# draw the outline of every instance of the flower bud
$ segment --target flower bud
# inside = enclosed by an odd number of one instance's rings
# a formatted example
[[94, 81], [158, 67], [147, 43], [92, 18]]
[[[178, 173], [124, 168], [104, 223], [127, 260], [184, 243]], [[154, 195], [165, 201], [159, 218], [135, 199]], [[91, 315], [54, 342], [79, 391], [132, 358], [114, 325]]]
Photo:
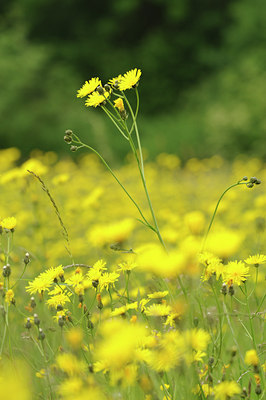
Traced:
[[256, 183], [257, 182], [257, 178], [255, 177], [251, 177], [250, 179], [250, 183]]
[[24, 264], [27, 265], [30, 261], [30, 254], [27, 252], [26, 251], [24, 258]]
[[255, 393], [258, 395], [260, 395], [262, 393], [261, 386], [259, 385], [257, 385], [255, 389]]
[[228, 290], [228, 291], [231, 296], [233, 296], [235, 292], [233, 286], [234, 285], [231, 285]]
[[78, 150], [78, 147], [73, 145], [70, 147], [70, 149], [73, 153], [74, 152]]
[[62, 328], [64, 325], [64, 320], [62, 315], [61, 314], [58, 318], [58, 325]]
[[27, 321], [25, 325], [26, 329], [30, 329], [32, 325], [29, 317], [28, 316]]
[[34, 314], [34, 324], [37, 326], [39, 326], [40, 322], [40, 319], [39, 319], [37, 314]]
[[249, 183], [245, 185], [249, 188], [253, 188], [254, 186], [254, 184], [253, 183]]
[[4, 265], [3, 268], [3, 277], [9, 277], [11, 275], [11, 271], [10, 264], [6, 264], [8, 265]]
[[67, 135], [64, 136], [64, 141], [69, 144], [72, 142], [72, 137]]
[[111, 86], [107, 84], [105, 84], [104, 87], [105, 90], [110, 93], [111, 91]]
[[103, 87], [99, 86], [96, 88], [97, 92], [101, 95], [104, 95], [104, 91]]
[[222, 285], [221, 293], [224, 295], [228, 294], [227, 293], [227, 286], [224, 282]]
[[39, 333], [38, 340], [39, 340], [43, 341], [45, 338], [45, 334], [41, 328], [39, 328]]
[[68, 129], [65, 131], [65, 135], [70, 136], [72, 136], [73, 132], [72, 130]]
[[35, 298], [33, 297], [31, 297], [30, 306], [34, 309], [36, 306]]

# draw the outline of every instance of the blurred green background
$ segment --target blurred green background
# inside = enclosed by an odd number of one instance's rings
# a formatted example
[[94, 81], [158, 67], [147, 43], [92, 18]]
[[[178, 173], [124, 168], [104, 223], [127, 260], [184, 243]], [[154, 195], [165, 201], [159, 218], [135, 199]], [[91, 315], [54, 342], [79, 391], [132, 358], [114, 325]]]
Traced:
[[183, 160], [189, 157], [207, 157], [218, 153], [230, 159], [242, 152], [266, 158], [266, 152], [266, 68], [266, 0], [118, 0], [114, 1], [62, 0], [0, 0], [0, 84], [1, 90], [0, 105], [1, 121], [0, 132], [0, 147], [18, 146], [25, 158], [32, 149], [54, 150], [66, 154], [69, 150], [63, 139], [65, 129], [71, 129], [89, 144], [93, 145], [109, 159], [122, 159], [129, 150], [110, 123], [99, 110], [85, 108], [83, 101], [76, 98], [76, 92], [87, 79], [98, 75], [104, 83], [110, 78], [136, 67], [141, 68], [143, 73], [140, 83], [141, 109], [139, 121], [143, 144], [149, 151], [150, 158], [161, 152], [177, 153]]

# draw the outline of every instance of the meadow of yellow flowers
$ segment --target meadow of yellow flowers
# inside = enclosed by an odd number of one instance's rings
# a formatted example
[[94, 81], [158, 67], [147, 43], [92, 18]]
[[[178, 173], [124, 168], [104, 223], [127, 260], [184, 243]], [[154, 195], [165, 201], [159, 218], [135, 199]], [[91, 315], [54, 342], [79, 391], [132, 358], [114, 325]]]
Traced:
[[[76, 163], [69, 157], [60, 159], [55, 152], [34, 151], [27, 161], [20, 163], [20, 150], [13, 148], [0, 150], [0, 255], [2, 270], [0, 281], [0, 399], [28, 400], [33, 399], [99, 400], [118, 399], [140, 400], [233, 399], [264, 399], [265, 343], [263, 328], [265, 321], [265, 256], [266, 196], [262, 183], [266, 181], [265, 164], [257, 158], [249, 159], [242, 156], [230, 163], [217, 156], [202, 160], [191, 159], [183, 164], [176, 155], [161, 154], [152, 162], [145, 162], [136, 131], [138, 150], [129, 155], [124, 165], [110, 171], [96, 153], [81, 153]], [[88, 96], [86, 105], [105, 108], [105, 102], [113, 93], [108, 87], [96, 89], [103, 84], [94, 78], [80, 89], [78, 97]], [[142, 74], [136, 69], [110, 81], [110, 86], [119, 83], [121, 93], [136, 86]], [[116, 98], [114, 107], [118, 110], [116, 123], [135, 149], [131, 131], [125, 129], [126, 109], [122, 97]], [[86, 147], [72, 131], [66, 131], [65, 140], [75, 152], [80, 147]], [[212, 220], [217, 202], [223, 192], [232, 185], [236, 185], [225, 193]], [[132, 118], [135, 126], [137, 112]]]

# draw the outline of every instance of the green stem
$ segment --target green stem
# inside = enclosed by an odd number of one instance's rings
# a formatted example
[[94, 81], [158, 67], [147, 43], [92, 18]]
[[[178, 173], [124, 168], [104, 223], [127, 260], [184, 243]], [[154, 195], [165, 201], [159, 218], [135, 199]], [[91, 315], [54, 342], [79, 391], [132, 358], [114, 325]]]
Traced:
[[146, 196], [149, 206], [153, 221], [155, 227], [156, 233], [160, 242], [166, 251], [166, 247], [161, 235], [159, 229], [155, 215], [152, 205], [150, 197], [148, 191], [145, 178], [141, 168], [140, 161], [138, 158], [138, 157], [135, 145], [132, 139], [131, 135], [129, 135], [129, 140], [131, 147], [136, 159], [138, 166], [142, 182]]
[[143, 219], [145, 225], [150, 228], [150, 224], [149, 223], [144, 216], [140, 208], [136, 202], [129, 193], [123, 185], [119, 180], [114, 173], [111, 168], [100, 154], [95, 149], [88, 145], [81, 142], [79, 138], [75, 135], [77, 142], [81, 144], [81, 146], [85, 147], [94, 152], [101, 160], [106, 167], [117, 182], [129, 198], [133, 203], [138, 210], [140, 214]]
[[[133, 124], [134, 126], [137, 139], [138, 146], [139, 150], [140, 158], [140, 163], [143, 176], [144, 178], [144, 166], [142, 150], [140, 139], [139, 135], [138, 128], [136, 121], [136, 119], [131, 106], [127, 98], [124, 93], [125, 92], [122, 92], [125, 100], [130, 111], [131, 117], [132, 115]], [[137, 89], [136, 92], [137, 94]]]
[[203, 240], [203, 243], [201, 248], [201, 252], [203, 252], [205, 248], [206, 243], [208, 236], [209, 233], [215, 218], [219, 205], [221, 201], [224, 196], [230, 189], [239, 185], [248, 184], [245, 182], [238, 181], [238, 182], [228, 187], [222, 194], [219, 199], [217, 203], [213, 214], [209, 225], [206, 233]]

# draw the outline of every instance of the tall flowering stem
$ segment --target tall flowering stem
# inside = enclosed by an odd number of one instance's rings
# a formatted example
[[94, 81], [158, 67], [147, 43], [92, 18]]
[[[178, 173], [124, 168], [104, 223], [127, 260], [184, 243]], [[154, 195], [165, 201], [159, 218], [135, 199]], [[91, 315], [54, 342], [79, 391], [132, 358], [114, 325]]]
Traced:
[[[137, 117], [139, 110], [139, 96], [137, 88], [141, 74], [140, 70], [136, 68], [124, 74], [109, 80], [109, 84], [102, 86], [101, 81], [97, 78], [93, 78], [88, 82], [86, 82], [78, 92], [77, 97], [83, 97], [88, 96], [84, 104], [89, 107], [101, 107], [108, 117], [116, 127], [119, 132], [129, 143], [131, 149], [136, 160], [140, 175], [141, 180], [152, 218], [152, 223], [148, 222], [140, 208], [132, 196], [128, 192], [124, 186], [117, 177], [114, 172], [104, 159], [95, 149], [81, 141], [78, 136], [71, 131], [66, 131], [65, 140], [68, 144], [72, 144], [70, 150], [75, 151], [82, 147], [86, 147], [95, 153], [101, 160], [118, 183], [136, 207], [141, 215], [141, 222], [155, 233], [165, 250], [166, 248], [165, 244], [161, 235], [146, 183], [144, 168], [143, 154], [137, 122]], [[132, 106], [124, 92], [129, 89], [134, 89], [136, 97], [136, 107], [134, 112]], [[127, 119], [130, 115], [132, 126], [129, 128], [127, 124]], [[136, 147], [133, 137], [135, 133], [137, 145]], [[113, 102], [111, 100], [113, 95], [117, 98]]]

